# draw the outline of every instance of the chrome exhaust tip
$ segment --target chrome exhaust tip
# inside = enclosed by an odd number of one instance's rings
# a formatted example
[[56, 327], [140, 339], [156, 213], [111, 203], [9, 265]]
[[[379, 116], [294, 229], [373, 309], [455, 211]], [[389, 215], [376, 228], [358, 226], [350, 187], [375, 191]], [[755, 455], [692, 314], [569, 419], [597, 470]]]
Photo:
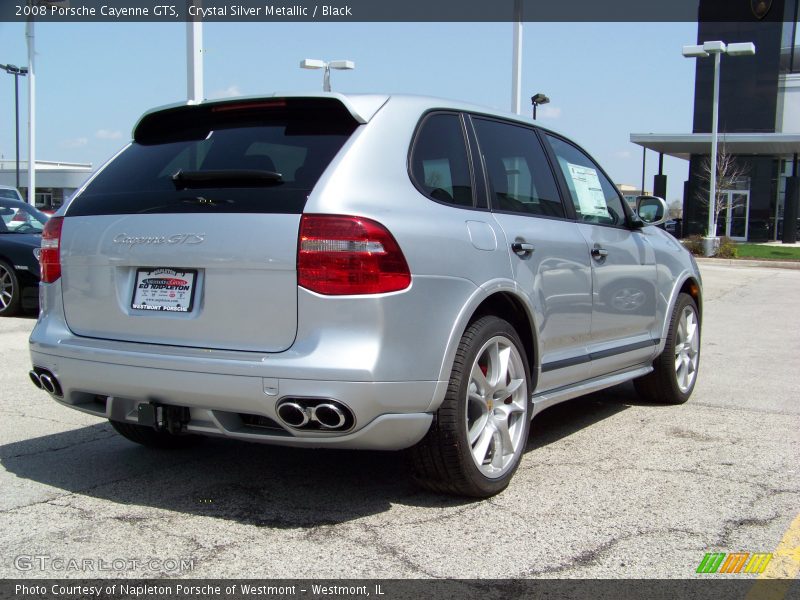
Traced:
[[299, 429], [311, 431], [343, 431], [350, 430], [355, 424], [355, 417], [348, 407], [335, 400], [315, 398], [284, 398], [276, 407], [277, 414], [281, 421], [293, 429]]
[[56, 384], [53, 377], [46, 373], [42, 373], [39, 377], [39, 380], [42, 388], [52, 395], [56, 395]]
[[339, 407], [333, 404], [327, 403], [318, 405], [315, 407], [314, 414], [317, 421], [323, 429], [338, 429], [344, 426], [347, 420], [345, 414]]
[[277, 410], [278, 416], [286, 423], [292, 427], [299, 428], [308, 424], [310, 420], [310, 416], [307, 409], [295, 402], [287, 402], [280, 405]]
[[29, 376], [33, 384], [49, 393], [53, 396], [57, 397], [61, 397], [63, 394], [62, 388], [58, 380], [54, 374], [45, 368], [35, 367], [29, 372]]
[[29, 377], [32, 382], [37, 388], [42, 389], [43, 389], [43, 386], [40, 380], [39, 375], [36, 371], [30, 369], [29, 373]]

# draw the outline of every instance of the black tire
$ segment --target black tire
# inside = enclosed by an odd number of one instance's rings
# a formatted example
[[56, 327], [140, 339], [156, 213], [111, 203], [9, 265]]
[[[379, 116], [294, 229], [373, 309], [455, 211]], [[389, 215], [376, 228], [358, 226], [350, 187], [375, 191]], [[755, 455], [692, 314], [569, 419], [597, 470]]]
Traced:
[[[696, 383], [700, 360], [700, 338], [701, 332], [699, 314], [696, 303], [690, 295], [681, 292], [677, 300], [671, 316], [668, 337], [663, 351], [653, 362], [654, 371], [633, 381], [637, 392], [643, 399], [664, 404], [683, 404], [689, 399]], [[681, 349], [676, 354], [676, 346], [686, 334], [681, 331], [681, 321], [687, 311], [692, 314], [695, 326], [694, 335], [692, 339], [696, 341], [696, 349], [687, 348], [685, 343], [681, 345], [685, 348], [684, 354], [688, 359], [687, 368], [692, 374], [690, 381], [682, 378], [676, 367], [676, 359]]]
[[[495, 316], [485, 316], [472, 323], [462, 337], [456, 355], [445, 399], [435, 415], [429, 432], [411, 451], [415, 481], [433, 492], [481, 498], [491, 497], [507, 487], [520, 463], [528, 438], [531, 411], [529, 366], [524, 347], [517, 333], [509, 323]], [[506, 371], [489, 359], [495, 344], [499, 354], [509, 349]], [[487, 384], [482, 394], [472, 374], [474, 368], [480, 369]], [[502, 442], [502, 431], [493, 427], [504, 423], [508, 443]], [[487, 389], [493, 392], [489, 402], [479, 401], [476, 396], [488, 394]], [[470, 443], [467, 431], [470, 426], [475, 436], [474, 445]], [[497, 449], [509, 448], [512, 452], [498, 454]], [[483, 457], [481, 467], [473, 454]], [[497, 378], [497, 385], [491, 388], [490, 381]], [[468, 398], [472, 389], [473, 399]]]
[[174, 435], [164, 431], [157, 431], [151, 427], [141, 425], [108, 420], [112, 427], [121, 435], [127, 439], [138, 444], [151, 448], [166, 449], [171, 449], [184, 448], [196, 444], [200, 438], [198, 436], [186, 434], [178, 435]]
[[0, 317], [13, 316], [19, 314], [21, 303], [21, 288], [19, 279], [13, 267], [3, 260], [0, 260]]

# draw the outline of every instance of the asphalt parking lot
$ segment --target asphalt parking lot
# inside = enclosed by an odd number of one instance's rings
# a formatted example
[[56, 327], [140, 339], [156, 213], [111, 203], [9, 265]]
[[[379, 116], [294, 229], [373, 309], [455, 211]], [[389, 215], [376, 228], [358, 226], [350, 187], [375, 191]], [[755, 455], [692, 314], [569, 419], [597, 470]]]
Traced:
[[[800, 507], [800, 270], [717, 266], [704, 263], [705, 307], [701, 369], [697, 389], [688, 404], [675, 407], [654, 406], [639, 400], [627, 385], [547, 410], [534, 421], [526, 457], [509, 489], [489, 501], [466, 501], [419, 491], [408, 481], [403, 454], [296, 450], [211, 439], [193, 449], [166, 453], [140, 448], [117, 436], [104, 421], [59, 406], [28, 381], [27, 337], [35, 322], [32, 318], [0, 319], [0, 545], [0, 577], [97, 577], [422, 578], [691, 578], [706, 552], [775, 552], [791, 539]], [[72, 558], [97, 568], [101, 559], [125, 568], [100, 572], [66, 568]], [[783, 561], [784, 576], [796, 577], [796, 562]]]

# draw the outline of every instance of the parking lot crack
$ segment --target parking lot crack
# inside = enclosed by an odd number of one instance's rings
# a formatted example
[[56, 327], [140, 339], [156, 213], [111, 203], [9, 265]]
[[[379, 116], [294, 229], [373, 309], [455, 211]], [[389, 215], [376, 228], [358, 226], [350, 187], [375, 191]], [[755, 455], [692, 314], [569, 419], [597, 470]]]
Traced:
[[528, 569], [514, 576], [519, 578], [538, 577], [546, 577], [567, 572], [574, 569], [598, 564], [614, 547], [623, 542], [642, 537], [663, 534], [678, 534], [686, 536], [703, 538], [703, 533], [682, 528], [666, 527], [642, 530], [614, 537], [594, 547], [582, 551], [565, 562], [551, 567]]
[[[362, 524], [358, 526], [371, 538], [370, 542], [370, 546], [376, 549], [380, 556], [394, 559], [403, 566], [411, 570], [415, 577], [421, 577], [436, 578], [437, 575], [425, 569], [410, 558], [403, 549], [400, 549], [381, 539], [385, 533], [385, 527]], [[359, 543], [363, 543], [363, 539], [358, 539]]]

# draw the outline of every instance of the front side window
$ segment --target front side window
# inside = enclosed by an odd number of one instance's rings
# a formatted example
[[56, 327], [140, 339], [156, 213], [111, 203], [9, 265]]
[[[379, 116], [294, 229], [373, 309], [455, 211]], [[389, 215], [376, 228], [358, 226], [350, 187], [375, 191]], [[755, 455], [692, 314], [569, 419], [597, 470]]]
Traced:
[[430, 115], [423, 123], [416, 137], [411, 158], [411, 170], [414, 181], [424, 194], [437, 201], [467, 207], [473, 207], [473, 192], [466, 146], [461, 120], [459, 115], [448, 113]]
[[606, 177], [595, 162], [575, 146], [559, 138], [549, 135], [544, 135], [554, 153], [567, 185], [575, 210], [578, 221], [598, 224], [622, 226], [627, 222], [621, 199], [615, 187]]
[[473, 122], [489, 180], [492, 205], [493, 209], [499, 211], [563, 218], [565, 214], [552, 173], [543, 150], [535, 132], [531, 129], [507, 123], [474, 117]]

